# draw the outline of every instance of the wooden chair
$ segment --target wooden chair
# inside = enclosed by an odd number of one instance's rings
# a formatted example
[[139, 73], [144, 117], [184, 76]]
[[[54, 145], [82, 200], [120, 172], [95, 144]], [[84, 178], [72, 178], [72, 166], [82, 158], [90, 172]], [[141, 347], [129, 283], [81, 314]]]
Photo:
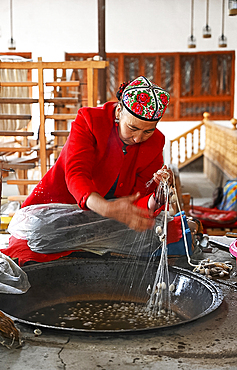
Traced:
[[[32, 138], [34, 134], [31, 130], [31, 104], [38, 103], [38, 99], [31, 98], [31, 89], [33, 85], [31, 81], [31, 75], [27, 69], [1, 68], [0, 71], [0, 168], [7, 170], [13, 169], [16, 174], [16, 179], [28, 178], [28, 171], [34, 168], [38, 162], [38, 158], [32, 149], [33, 142]], [[0, 67], [7, 57], [7, 61], [13, 68], [19, 61], [23, 65], [29, 60], [24, 58], [17, 59], [17, 63], [15, 57], [8, 56], [6, 57], [0, 57]], [[27, 194], [27, 185], [18, 183], [19, 194]]]

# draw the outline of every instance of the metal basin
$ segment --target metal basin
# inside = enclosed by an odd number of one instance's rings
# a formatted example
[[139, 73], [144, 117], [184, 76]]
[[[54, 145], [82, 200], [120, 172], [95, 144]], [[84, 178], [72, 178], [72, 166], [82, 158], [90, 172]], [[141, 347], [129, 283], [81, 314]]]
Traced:
[[[123, 300], [129, 302], [146, 302], [149, 297], [147, 293], [147, 286], [153, 283], [158, 263], [149, 264], [147, 269], [147, 263], [128, 260], [102, 260], [97, 259], [72, 259], [33, 265], [23, 268], [28, 276], [31, 286], [27, 293], [20, 295], [0, 294], [0, 309], [12, 317], [14, 321], [37, 327], [76, 332], [92, 332], [91, 330], [60, 327], [32, 322], [24, 319], [28, 312], [36, 311], [45, 307], [54, 306], [60, 303], [80, 301], [117, 300]], [[171, 308], [182, 317], [181, 324], [198, 319], [212, 312], [219, 307], [223, 299], [223, 294], [216, 284], [206, 278], [181, 268], [175, 267], [170, 267], [170, 281], [175, 283], [176, 288], [172, 295]], [[157, 330], [165, 326], [158, 326], [144, 329], [123, 330], [123, 332]], [[96, 333], [115, 333], [118, 331], [104, 330], [95, 330]]]

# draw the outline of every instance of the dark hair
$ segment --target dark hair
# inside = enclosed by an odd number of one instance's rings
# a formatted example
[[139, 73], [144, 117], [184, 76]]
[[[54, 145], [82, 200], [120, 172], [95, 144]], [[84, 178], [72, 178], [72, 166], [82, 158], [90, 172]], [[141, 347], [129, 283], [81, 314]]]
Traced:
[[116, 94], [117, 99], [120, 101], [124, 90], [131, 82], [131, 81], [127, 82], [123, 82], [120, 86]]

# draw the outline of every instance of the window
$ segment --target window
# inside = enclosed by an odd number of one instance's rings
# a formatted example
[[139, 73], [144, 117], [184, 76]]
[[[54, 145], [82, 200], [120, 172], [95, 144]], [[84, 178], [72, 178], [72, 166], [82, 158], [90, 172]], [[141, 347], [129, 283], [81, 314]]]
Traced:
[[[229, 119], [233, 118], [234, 102], [234, 73], [235, 51], [217, 51], [216, 52], [178, 53], [107, 53], [107, 59], [110, 63], [107, 69], [107, 100], [116, 100], [116, 93], [119, 86], [122, 82], [132, 80], [140, 75], [144, 75], [169, 92], [171, 96], [171, 100], [165, 115], [165, 120], [201, 120], [202, 116], [205, 111], [210, 113], [212, 119], [219, 120]], [[91, 53], [89, 54], [66, 54], [66, 60], [73, 60], [86, 59], [96, 54]]]

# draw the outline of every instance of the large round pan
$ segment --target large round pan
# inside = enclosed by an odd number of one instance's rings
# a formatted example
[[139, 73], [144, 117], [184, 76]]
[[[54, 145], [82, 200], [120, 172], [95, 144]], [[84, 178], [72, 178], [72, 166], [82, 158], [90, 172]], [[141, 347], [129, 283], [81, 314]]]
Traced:
[[[153, 283], [158, 263], [151, 263], [126, 260], [75, 259], [69, 259], [59, 261], [33, 265], [23, 268], [28, 276], [31, 286], [27, 293], [20, 295], [0, 294], [0, 310], [11, 316], [14, 321], [33, 326], [78, 333], [88, 332], [92, 333], [89, 329], [78, 329], [45, 325], [39, 322], [35, 323], [24, 319], [29, 312], [40, 310], [45, 307], [54, 306], [60, 303], [80, 301], [86, 301], [111, 300], [116, 301], [121, 300], [129, 302], [146, 302], [149, 297], [147, 293], [147, 286]], [[223, 294], [215, 283], [188, 270], [176, 267], [170, 267], [170, 281], [174, 283], [176, 288], [172, 295], [172, 301], [171, 308], [182, 317], [181, 324], [198, 319], [216, 310], [222, 302]], [[143, 329], [123, 330], [123, 332], [131, 332], [157, 330], [165, 326], [159, 326]], [[93, 330], [94, 333], [116, 333], [116, 330]]]

